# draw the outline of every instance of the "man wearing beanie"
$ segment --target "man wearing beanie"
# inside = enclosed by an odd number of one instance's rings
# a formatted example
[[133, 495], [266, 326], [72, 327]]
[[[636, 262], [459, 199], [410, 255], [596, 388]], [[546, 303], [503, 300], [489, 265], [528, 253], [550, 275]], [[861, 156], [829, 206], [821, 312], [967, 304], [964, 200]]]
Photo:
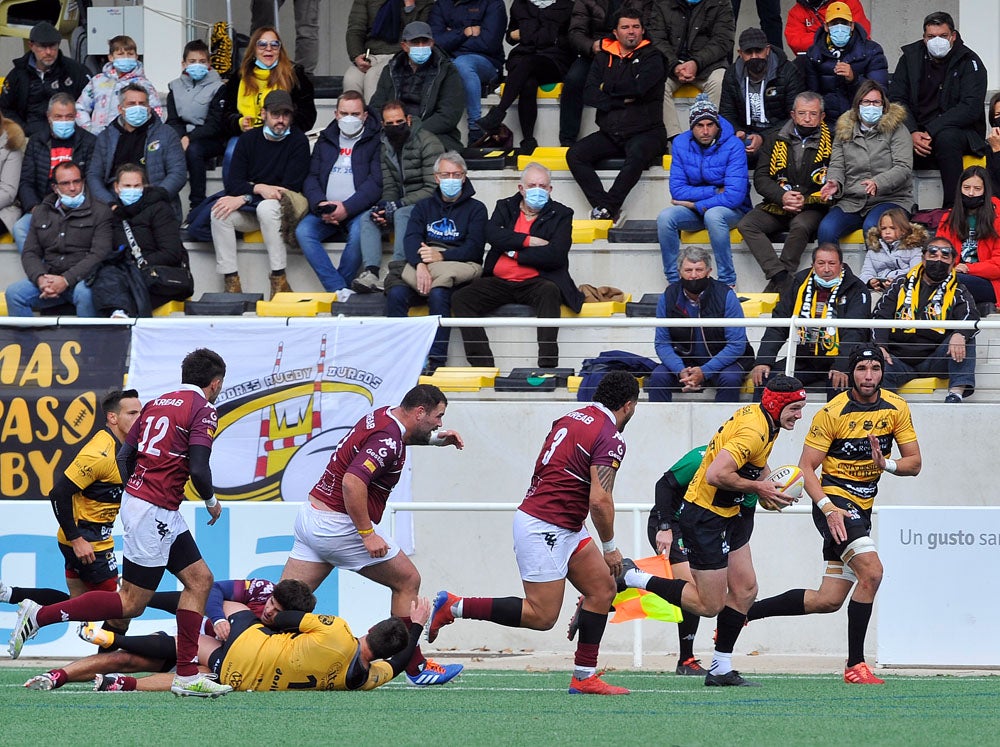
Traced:
[[730, 231], [751, 208], [749, 190], [747, 158], [743, 142], [736, 137], [732, 125], [724, 119], [720, 120], [718, 109], [706, 94], [700, 94], [689, 112], [690, 130], [679, 135], [673, 141], [670, 174], [671, 206], [661, 211], [656, 221], [664, 272], [668, 283], [679, 283], [677, 259], [680, 247], [680, 232], [707, 229], [720, 281], [732, 287], [736, 285], [736, 274], [731, 255]]

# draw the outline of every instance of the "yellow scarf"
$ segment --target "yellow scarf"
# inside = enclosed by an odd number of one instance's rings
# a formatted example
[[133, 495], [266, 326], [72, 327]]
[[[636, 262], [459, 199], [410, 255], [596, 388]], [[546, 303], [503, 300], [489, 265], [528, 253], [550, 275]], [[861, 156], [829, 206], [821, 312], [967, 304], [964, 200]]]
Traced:
[[[817, 187], [816, 191], [806, 195], [806, 204], [825, 204], [818, 192], [826, 180], [827, 167], [832, 150], [832, 139], [830, 131], [826, 124], [822, 123], [820, 127], [820, 137], [816, 153], [813, 162], [814, 168], [810, 175], [811, 180]], [[782, 188], [787, 190], [791, 189], [786, 172], [788, 167], [788, 141], [781, 139], [777, 139], [772, 150], [769, 165], [769, 173]], [[779, 204], [766, 202], [760, 206], [764, 211], [777, 215], [786, 215], [784, 208]]]
[[274, 88], [268, 87], [268, 80], [271, 71], [254, 68], [253, 73], [258, 85], [257, 93], [251, 95], [247, 91], [244, 83], [241, 79], [238, 87], [237, 108], [242, 117], [253, 117], [253, 127], [261, 126], [263, 122], [261, 115], [264, 99]]
[[[800, 344], [813, 344], [813, 355], [837, 356], [839, 352], [839, 328], [834, 327], [816, 328], [800, 327], [798, 331]], [[798, 290], [792, 316], [798, 318], [818, 318], [818, 310], [819, 304], [814, 302], [815, 285], [814, 280], [814, 272], [810, 272], [806, 279]], [[823, 319], [832, 319], [836, 317], [836, 301], [843, 281], [844, 273], [842, 270], [838, 283], [832, 288], [823, 312]]]
[[[953, 270], [945, 280], [938, 284], [920, 312], [923, 319], [930, 320], [943, 320], [947, 312], [953, 304], [958, 285], [957, 276]], [[905, 281], [900, 285], [897, 295], [895, 318], [901, 320], [917, 320], [914, 304], [920, 299], [918, 291], [925, 268], [922, 263], [907, 272]], [[915, 333], [915, 328], [902, 330], [906, 334]], [[943, 334], [947, 331], [943, 328], [935, 328], [934, 331]]]

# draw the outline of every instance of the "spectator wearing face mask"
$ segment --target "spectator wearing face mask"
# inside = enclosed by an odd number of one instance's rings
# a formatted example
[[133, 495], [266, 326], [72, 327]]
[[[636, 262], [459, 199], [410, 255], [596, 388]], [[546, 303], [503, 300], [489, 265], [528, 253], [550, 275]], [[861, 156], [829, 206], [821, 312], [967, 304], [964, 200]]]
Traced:
[[[786, 20], [784, 34], [786, 43], [794, 55], [804, 55], [814, 43], [816, 35], [824, 25], [827, 11], [833, 0], [796, 0], [789, 10]], [[871, 22], [867, 17], [860, 0], [842, 0], [850, 9], [854, 22], [862, 27], [867, 35], [871, 37]]]
[[109, 40], [108, 62], [104, 66], [102, 72], [92, 77], [83, 90], [76, 102], [76, 123], [96, 136], [112, 123], [119, 115], [118, 106], [121, 92], [129, 85], [138, 85], [147, 92], [149, 104], [159, 118], [163, 116], [162, 105], [154, 84], [145, 77], [142, 62], [138, 60], [137, 45], [131, 37], [122, 35]]

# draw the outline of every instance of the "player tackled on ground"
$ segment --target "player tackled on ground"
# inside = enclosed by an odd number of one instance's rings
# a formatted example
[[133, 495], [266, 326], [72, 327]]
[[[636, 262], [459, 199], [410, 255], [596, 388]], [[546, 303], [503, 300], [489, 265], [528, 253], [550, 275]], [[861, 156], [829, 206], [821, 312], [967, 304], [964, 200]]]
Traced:
[[[595, 392], [593, 404], [570, 413], [555, 421], [542, 447], [526, 497], [515, 514], [513, 532], [515, 553], [526, 597], [491, 598], [459, 597], [446, 591], [437, 593], [427, 639], [433, 643], [441, 627], [459, 618], [486, 620], [505, 626], [545, 630], [553, 628], [561, 608], [566, 579], [584, 595], [577, 622], [579, 637], [569, 692], [606, 695], [628, 694], [628, 689], [606, 684], [596, 672], [599, 648], [616, 588], [614, 578], [622, 570], [622, 557], [615, 544], [613, 486], [627, 447], [621, 433], [634, 413], [640, 392], [635, 377], [626, 372], [610, 372], [602, 379]], [[599, 551], [583, 524], [589, 513], [603, 546]]]
[[[921, 455], [907, 402], [896, 394], [880, 389], [885, 361], [880, 348], [866, 344], [852, 354], [849, 365], [849, 390], [832, 399], [814, 418], [805, 441], [799, 465], [805, 477], [805, 489], [813, 501], [813, 520], [823, 539], [823, 556], [828, 565], [818, 590], [795, 589], [755, 603], [749, 610], [748, 620], [839, 611], [856, 581], [848, 608], [848, 654], [843, 680], [853, 684], [884, 684], [883, 680], [874, 675], [864, 659], [864, 644], [876, 594], [884, 572], [871, 535], [871, 511], [881, 475], [886, 472], [900, 476], [916, 476], [921, 468]], [[900, 459], [889, 458], [894, 440], [899, 445]], [[816, 468], [821, 467], [821, 478], [816, 476]]]

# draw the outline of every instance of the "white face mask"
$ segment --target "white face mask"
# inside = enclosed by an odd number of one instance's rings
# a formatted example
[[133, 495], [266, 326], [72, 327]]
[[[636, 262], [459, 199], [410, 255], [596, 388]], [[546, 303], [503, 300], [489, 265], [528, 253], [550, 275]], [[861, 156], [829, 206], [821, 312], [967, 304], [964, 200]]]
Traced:
[[346, 115], [338, 118], [338, 126], [341, 133], [347, 137], [351, 138], [359, 134], [364, 126], [363, 120], [359, 117], [354, 115]]
[[929, 54], [933, 57], [937, 59], [943, 58], [951, 51], [952, 45], [948, 39], [941, 37], [932, 37], [926, 44]]

